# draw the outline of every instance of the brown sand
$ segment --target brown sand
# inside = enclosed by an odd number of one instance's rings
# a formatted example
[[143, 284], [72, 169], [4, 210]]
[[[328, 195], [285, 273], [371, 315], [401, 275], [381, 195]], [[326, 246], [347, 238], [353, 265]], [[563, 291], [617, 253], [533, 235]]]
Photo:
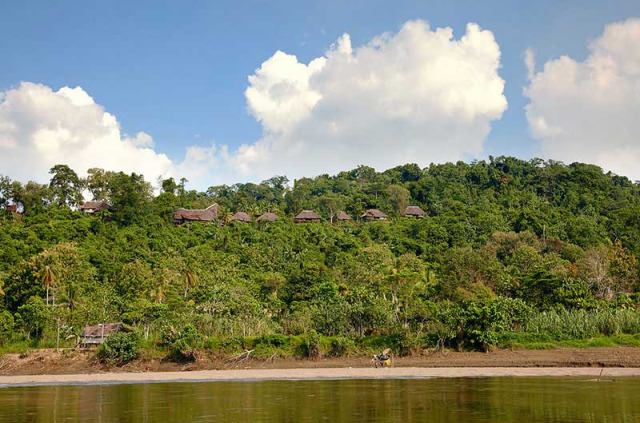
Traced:
[[201, 355], [196, 362], [180, 364], [156, 357], [145, 357], [123, 366], [106, 366], [96, 362], [94, 352], [70, 350], [62, 352], [50, 350], [38, 350], [23, 354], [6, 354], [0, 358], [0, 384], [15, 383], [51, 383], [135, 381], [158, 380], [207, 380], [211, 379], [222, 380], [265, 378], [376, 377], [427, 377], [496, 376], [552, 376], [556, 375], [595, 376], [605, 367], [603, 375], [616, 376], [631, 376], [640, 375], [640, 348], [623, 347], [603, 348], [566, 348], [551, 350], [496, 350], [489, 353], [475, 352], [456, 352], [434, 353], [427, 350], [420, 355], [402, 358], [394, 358], [392, 369], [372, 369], [370, 357], [323, 358], [318, 360], [276, 358], [271, 360], [254, 358], [244, 361], [229, 361], [213, 355]]
[[586, 377], [595, 379], [621, 377], [640, 376], [640, 368], [610, 368], [606, 369], [571, 367], [541, 368], [469, 367], [465, 368], [409, 368], [321, 368], [279, 369], [219, 370], [184, 372], [107, 373], [93, 374], [0, 376], [0, 385], [10, 386], [36, 384], [119, 383], [152, 382], [221, 381], [262, 380], [354, 379], [391, 378], [435, 378], [480, 377]]

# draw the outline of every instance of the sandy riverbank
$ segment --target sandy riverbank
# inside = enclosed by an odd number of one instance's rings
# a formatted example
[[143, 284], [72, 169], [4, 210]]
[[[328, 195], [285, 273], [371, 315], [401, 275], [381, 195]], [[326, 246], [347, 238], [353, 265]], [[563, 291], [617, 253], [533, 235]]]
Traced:
[[[24, 354], [6, 354], [0, 357], [0, 376], [82, 374], [111, 373], [188, 372], [214, 370], [256, 369], [343, 368], [371, 368], [371, 357], [363, 356], [341, 357], [326, 357], [316, 360], [277, 357], [270, 359], [251, 357], [248, 361], [234, 362], [227, 359], [203, 352], [194, 363], [176, 363], [157, 356], [144, 355], [139, 359], [122, 367], [102, 365], [96, 361], [94, 351], [70, 350], [59, 352], [52, 350], [34, 350]], [[605, 348], [566, 348], [550, 350], [495, 350], [488, 353], [478, 352], [462, 352], [448, 351], [440, 354], [428, 351], [408, 357], [394, 357], [394, 367], [401, 368], [498, 367], [547, 367], [640, 368], [640, 348], [624, 347], [607, 347]]]
[[168, 382], [274, 380], [344, 379], [414, 378], [500, 377], [573, 377], [610, 379], [620, 377], [640, 377], [640, 368], [609, 368], [605, 369], [572, 367], [540, 368], [471, 367], [461, 368], [412, 368], [386, 368], [382, 369], [366, 368], [320, 368], [274, 369], [217, 370], [182, 372], [109, 373], [89, 374], [0, 376], [0, 386], [16, 386], [38, 384], [79, 384]]

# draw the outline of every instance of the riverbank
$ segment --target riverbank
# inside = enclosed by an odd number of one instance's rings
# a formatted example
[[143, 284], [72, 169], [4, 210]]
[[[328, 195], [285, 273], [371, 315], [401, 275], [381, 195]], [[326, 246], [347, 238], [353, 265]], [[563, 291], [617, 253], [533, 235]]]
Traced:
[[0, 376], [0, 386], [14, 386], [50, 384], [92, 384], [168, 382], [227, 381], [284, 380], [356, 379], [436, 378], [485, 377], [583, 377], [601, 380], [610, 380], [617, 377], [640, 377], [640, 368], [610, 368], [604, 369], [577, 367], [539, 368], [492, 367], [438, 368], [397, 367], [380, 369], [370, 368], [321, 368], [212, 370], [185, 372], [104, 373], [96, 374], [45, 375]]
[[[371, 368], [371, 358], [366, 356], [331, 358], [321, 358], [316, 360], [273, 357], [269, 359], [251, 357], [239, 359], [201, 354], [195, 362], [177, 363], [162, 357], [143, 354], [140, 358], [123, 366], [107, 366], [97, 362], [94, 351], [66, 350], [59, 352], [52, 350], [35, 350], [24, 354], [6, 354], [0, 358], [0, 376], [39, 375], [59, 375], [141, 373], [192, 372], [204, 371], [247, 370], [361, 368], [366, 369]], [[626, 347], [600, 347], [596, 348], [562, 348], [550, 350], [537, 350], [497, 349], [488, 353], [478, 352], [428, 352], [408, 357], [394, 357], [393, 363], [394, 368], [528, 368], [640, 368], [640, 348]]]

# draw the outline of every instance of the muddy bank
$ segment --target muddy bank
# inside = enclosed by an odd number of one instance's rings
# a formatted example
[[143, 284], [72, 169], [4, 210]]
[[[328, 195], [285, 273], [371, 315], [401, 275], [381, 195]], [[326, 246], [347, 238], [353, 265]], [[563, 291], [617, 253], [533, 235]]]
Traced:
[[[201, 354], [195, 362], [187, 363], [175, 363], [159, 357], [146, 356], [124, 366], [108, 366], [100, 364], [95, 360], [93, 352], [71, 350], [60, 352], [49, 350], [39, 350], [24, 354], [6, 354], [0, 358], [0, 375], [53, 375], [95, 373], [181, 372], [188, 371], [248, 369], [357, 368], [371, 367], [370, 357], [323, 358], [316, 360], [285, 358], [262, 359], [253, 358], [243, 361], [232, 361], [210, 355]], [[605, 348], [565, 348], [550, 350], [496, 350], [488, 353], [476, 352], [463, 352], [425, 353], [421, 355], [393, 359], [393, 367], [398, 368], [487, 367], [603, 367], [640, 368], [640, 348], [624, 347]]]

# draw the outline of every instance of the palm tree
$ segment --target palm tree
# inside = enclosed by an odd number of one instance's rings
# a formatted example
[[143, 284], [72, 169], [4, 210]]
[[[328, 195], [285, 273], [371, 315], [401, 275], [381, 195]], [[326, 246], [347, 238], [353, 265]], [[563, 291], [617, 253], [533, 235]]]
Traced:
[[61, 305], [66, 306], [69, 312], [70, 318], [73, 317], [73, 314], [81, 300], [80, 293], [76, 284], [77, 283], [70, 282], [63, 291], [63, 295], [61, 297]]
[[[56, 281], [56, 277], [52, 270], [50, 266], [47, 265], [44, 269], [42, 273], [42, 282], [46, 289], [46, 304], [49, 305], [49, 290], [55, 285]], [[55, 296], [54, 298], [54, 306], [55, 304]]]
[[163, 282], [158, 285], [158, 286], [155, 293], [155, 302], [158, 303], [162, 303], [165, 299], [166, 295], [165, 294], [164, 286], [164, 282]]
[[185, 292], [184, 294], [185, 300], [186, 298], [189, 290], [193, 288], [197, 283], [197, 279], [195, 275], [190, 271], [192, 270], [186, 270], [184, 277]]

